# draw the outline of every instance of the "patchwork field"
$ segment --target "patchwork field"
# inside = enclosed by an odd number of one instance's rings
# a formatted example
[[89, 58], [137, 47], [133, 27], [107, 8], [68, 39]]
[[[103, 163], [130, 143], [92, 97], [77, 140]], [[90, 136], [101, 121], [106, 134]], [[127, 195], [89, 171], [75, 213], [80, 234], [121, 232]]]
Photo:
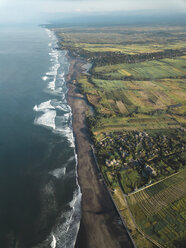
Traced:
[[106, 80], [96, 78], [92, 78], [88, 80], [88, 76], [82, 76], [79, 80], [81, 86], [89, 101], [95, 108], [100, 117], [99, 120], [93, 128], [94, 133], [104, 132], [111, 130], [143, 130], [150, 129], [185, 128], [186, 98], [186, 81], [184, 78], [176, 79], [162, 79], [149, 81], [149, 80], [144, 81]]
[[173, 247], [184, 247], [185, 241], [186, 229], [185, 231], [186, 211], [186, 170], [184, 170], [171, 177], [143, 190], [132, 194], [127, 197], [127, 200], [131, 211], [136, 223], [146, 234], [159, 243], [164, 247], [170, 248]]

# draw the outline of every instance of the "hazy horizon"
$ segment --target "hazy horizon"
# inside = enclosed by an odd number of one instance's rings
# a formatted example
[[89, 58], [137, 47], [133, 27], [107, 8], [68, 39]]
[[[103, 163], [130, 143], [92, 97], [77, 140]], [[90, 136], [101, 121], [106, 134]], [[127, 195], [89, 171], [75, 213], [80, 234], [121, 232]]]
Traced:
[[164, 12], [173, 14], [180, 13], [186, 14], [186, 0], [155, 0], [106, 0], [67, 0], [27, 0], [0, 0], [0, 23], [20, 23], [24, 22], [31, 23], [44, 23], [63, 18], [73, 18], [74, 16], [85, 17], [83, 16], [103, 15], [104, 13], [108, 15], [108, 13], [112, 14], [119, 11], [121, 13], [133, 13], [140, 12], [144, 11], [145, 13], [149, 11], [157, 13], [160, 12], [160, 13]]

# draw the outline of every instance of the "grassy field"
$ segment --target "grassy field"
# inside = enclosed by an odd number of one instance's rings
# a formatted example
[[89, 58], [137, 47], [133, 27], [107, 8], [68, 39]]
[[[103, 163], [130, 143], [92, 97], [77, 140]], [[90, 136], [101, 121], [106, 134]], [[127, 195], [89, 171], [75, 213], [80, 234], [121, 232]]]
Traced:
[[169, 247], [167, 248], [176, 247], [185, 247], [185, 238], [186, 232], [185, 228], [186, 214], [185, 216], [186, 210], [186, 169], [169, 178], [163, 181], [145, 189], [138, 192], [134, 193], [127, 197], [128, 203], [133, 216], [137, 224], [146, 234], [159, 243], [164, 247]]

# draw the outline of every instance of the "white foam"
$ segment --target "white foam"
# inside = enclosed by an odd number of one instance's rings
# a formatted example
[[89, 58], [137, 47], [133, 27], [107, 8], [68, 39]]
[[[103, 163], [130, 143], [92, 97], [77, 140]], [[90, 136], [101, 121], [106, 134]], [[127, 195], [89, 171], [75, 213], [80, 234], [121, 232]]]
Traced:
[[[64, 211], [66, 212], [63, 211], [59, 219], [59, 221], [56, 225], [56, 228], [52, 229], [55, 236], [57, 241], [56, 246], [62, 248], [74, 248], [80, 224], [81, 212], [81, 199], [82, 195], [78, 187], [74, 193], [72, 201], [67, 205], [70, 207], [70, 210]], [[65, 218], [65, 223], [61, 224], [60, 220]]]
[[58, 52], [54, 51], [50, 52], [49, 51], [49, 55], [52, 57], [57, 59], [59, 56]]
[[51, 100], [48, 101], [44, 102], [37, 106], [36, 104], [33, 109], [33, 110], [37, 112], [41, 112], [44, 114], [39, 115], [39, 113], [37, 117], [36, 117], [34, 122], [35, 124], [44, 126], [49, 127], [53, 129], [55, 129], [55, 124], [56, 112], [55, 107], [51, 105]]
[[59, 75], [60, 77], [60, 78], [64, 79], [65, 73], [64, 72]]
[[38, 108], [38, 106], [36, 104], [33, 109], [33, 110], [37, 112]]
[[57, 92], [61, 93], [63, 89], [61, 88], [63, 87], [59, 87], [57, 90]]
[[[48, 87], [49, 90], [47, 92], [54, 96], [55, 95], [60, 96], [60, 101], [55, 99], [49, 100], [38, 105], [35, 105], [33, 109], [36, 113], [36, 117], [34, 123], [43, 126], [52, 128], [53, 131], [58, 133], [64, 137], [69, 141], [69, 146], [74, 148], [75, 144], [73, 132], [72, 127], [72, 112], [70, 106], [67, 105], [66, 96], [67, 89], [65, 83], [65, 74], [63, 71], [67, 69], [67, 64], [61, 64], [61, 56], [65, 56], [65, 53], [60, 51], [52, 48], [57, 47], [57, 39], [55, 35], [52, 31], [48, 30], [47, 31], [52, 41], [48, 44], [50, 48], [49, 49], [50, 60], [51, 66], [48, 71], [43, 78], [44, 81], [48, 80], [47, 83], [49, 82]], [[49, 246], [52, 248], [74, 248], [77, 235], [79, 229], [81, 214], [81, 197], [82, 197], [79, 185], [77, 180], [77, 186], [72, 199], [67, 205], [62, 213], [61, 213], [51, 234], [52, 240]], [[78, 176], [77, 171], [67, 169], [71, 162], [75, 157], [77, 167], [77, 155], [70, 157], [67, 162], [63, 164], [63, 168], [58, 168], [53, 170], [48, 173], [55, 177], [59, 180], [64, 177], [72, 177], [76, 176], [76, 181]], [[74, 151], [75, 154], [75, 148]]]
[[57, 73], [58, 69], [60, 66], [61, 65], [57, 64], [56, 65], [52, 67], [50, 71], [45, 74], [48, 76], [57, 76]]
[[58, 71], [59, 67], [60, 69], [60, 65], [57, 58], [56, 60], [56, 64], [55, 64], [51, 67], [51, 71], [47, 72], [46, 75], [48, 76], [52, 76], [54, 77], [52, 81], [50, 81], [47, 88], [51, 90], [52, 91], [54, 91], [56, 87], [56, 82]]
[[47, 76], [43, 76], [42, 79], [44, 81], [45, 81], [49, 78]]
[[55, 76], [54, 71], [50, 71], [45, 74], [48, 76], [54, 76], [54, 74]]
[[54, 109], [56, 108], [51, 105], [51, 100], [48, 101], [44, 102], [39, 105], [35, 105], [33, 109], [35, 110], [33, 111], [38, 111], [36, 112], [40, 111], [44, 112], [49, 109]]
[[65, 112], [69, 112], [70, 110], [69, 106], [65, 104], [59, 104], [61, 105], [57, 105], [56, 108], [57, 109], [61, 110]]
[[56, 82], [55, 78], [53, 81], [49, 82], [48, 87], [47, 88], [54, 91], [55, 89], [55, 80]]
[[55, 236], [52, 234], [52, 237], [53, 239], [51, 243], [51, 248], [56, 248], [56, 242], [57, 244]]
[[56, 127], [55, 131], [59, 133], [65, 137], [66, 137], [69, 143], [70, 147], [75, 147], [75, 142], [73, 132], [71, 127], [71, 123], [72, 119], [71, 120], [72, 113], [70, 112], [68, 112], [62, 116], [57, 116], [56, 119]]
[[55, 125], [56, 111], [54, 110], [46, 110], [41, 116], [35, 119], [34, 123], [38, 125], [40, 125], [51, 128], [52, 128], [54, 131], [56, 126]]
[[75, 159], [75, 160], [77, 159], [73, 156], [71, 156], [67, 161], [67, 162], [63, 164], [63, 168], [58, 168], [54, 170], [49, 172], [49, 174], [57, 178], [58, 179], [59, 179], [64, 176], [66, 176], [70, 177], [74, 176], [74, 172], [72, 171], [68, 172], [68, 174], [66, 174], [66, 169], [71, 162]]
[[59, 179], [66, 174], [66, 168], [58, 168], [60, 169], [56, 169], [48, 173], [51, 175], [57, 178], [58, 179]]
[[73, 156], [71, 156], [68, 160], [68, 162], [70, 162], [74, 160], [75, 158], [75, 160], [77, 159]]
[[75, 147], [75, 143], [73, 133], [71, 128], [69, 127], [56, 127], [55, 132], [56, 132], [62, 135], [67, 138], [67, 142], [68, 141], [71, 148], [74, 148]]

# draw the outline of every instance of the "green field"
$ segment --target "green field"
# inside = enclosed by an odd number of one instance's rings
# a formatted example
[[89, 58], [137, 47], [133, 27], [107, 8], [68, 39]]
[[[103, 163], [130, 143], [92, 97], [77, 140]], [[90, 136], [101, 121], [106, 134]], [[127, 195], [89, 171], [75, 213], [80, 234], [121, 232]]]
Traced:
[[150, 61], [132, 64], [120, 64], [109, 66], [96, 67], [94, 70], [97, 73], [99, 73], [100, 77], [107, 76], [111, 78], [117, 79], [121, 79], [125, 77], [131, 78], [135, 80], [148, 80], [166, 78], [176, 78], [181, 77], [186, 75], [186, 70], [185, 66], [186, 56], [183, 56], [178, 58], [172, 59], [164, 59], [152, 61]]
[[89, 101], [95, 108], [100, 117], [93, 129], [94, 134], [111, 130], [138, 130], [176, 128], [184, 128], [186, 123], [184, 116], [186, 111], [186, 93], [185, 89], [186, 85], [186, 81], [184, 78], [176, 79], [171, 79], [163, 78], [159, 80], [146, 81], [104, 80], [92, 77], [90, 81], [86, 76], [82, 76], [79, 80], [81, 86]]
[[[133, 55], [134, 54], [158, 52], [163, 51], [165, 48], [165, 46], [163, 45], [155, 44], [157, 45], [151, 44], [153, 45], [130, 45], [110, 44], [97, 44], [91, 43], [93, 44], [81, 43], [75, 43], [75, 47], [78, 48], [82, 49], [89, 52], [99, 53], [106, 52], [114, 52], [118, 53], [129, 54]], [[181, 43], [173, 44], [169, 44], [166, 48], [167, 49], [181, 49], [185, 47], [186, 46], [186, 42], [179, 42]]]
[[143, 230], [145, 234], [146, 234], [159, 243], [164, 247], [171, 248], [173, 247], [178, 248], [185, 247], [185, 238], [186, 232], [185, 228], [186, 214], [186, 169], [169, 178], [163, 181], [145, 189], [138, 192], [134, 193], [127, 197], [128, 203], [133, 216], [139, 228]]

